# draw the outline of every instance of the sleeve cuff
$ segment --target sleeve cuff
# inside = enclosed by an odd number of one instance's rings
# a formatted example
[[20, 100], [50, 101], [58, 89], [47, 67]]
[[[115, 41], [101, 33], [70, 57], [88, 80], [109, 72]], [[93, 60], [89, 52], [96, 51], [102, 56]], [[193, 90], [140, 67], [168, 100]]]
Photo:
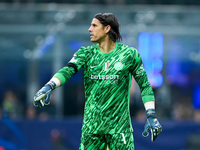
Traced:
[[154, 101], [155, 99], [153, 95], [145, 95], [147, 96], [142, 96], [142, 100], [144, 104], [145, 103], [149, 101]]
[[61, 85], [60, 86], [64, 84], [66, 81], [65, 77], [60, 73], [56, 73], [53, 77], [55, 77], [59, 79], [61, 83]]

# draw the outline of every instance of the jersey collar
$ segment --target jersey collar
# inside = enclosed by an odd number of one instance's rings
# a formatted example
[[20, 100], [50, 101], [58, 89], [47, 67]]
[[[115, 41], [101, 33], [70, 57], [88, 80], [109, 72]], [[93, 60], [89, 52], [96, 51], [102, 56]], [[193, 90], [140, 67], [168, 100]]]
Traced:
[[109, 53], [105, 53], [101, 52], [99, 48], [98, 47], [98, 43], [96, 46], [98, 52], [103, 55], [110, 55], [115, 52], [118, 46], [118, 45], [117, 41], [115, 44], [115, 48], [110, 52]]

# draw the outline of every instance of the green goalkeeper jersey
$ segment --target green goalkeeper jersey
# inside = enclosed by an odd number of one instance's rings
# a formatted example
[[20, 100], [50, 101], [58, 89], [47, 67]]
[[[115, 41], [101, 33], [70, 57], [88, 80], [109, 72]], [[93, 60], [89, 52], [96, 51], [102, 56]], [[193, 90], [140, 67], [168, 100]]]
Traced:
[[134, 77], [140, 88], [143, 102], [151, 101], [154, 100], [154, 95], [142, 63], [141, 57], [136, 49], [117, 42], [113, 51], [109, 53], [104, 53], [99, 50], [98, 44], [86, 47], [82, 47], [75, 53], [73, 58], [69, 61], [68, 65], [57, 72], [54, 76], [60, 79], [63, 84], [69, 80], [75, 73], [81, 69], [85, 70], [84, 71], [85, 101], [85, 105], [83, 125], [82, 130], [84, 132], [95, 134], [107, 134], [133, 132], [131, 121], [129, 107], [130, 91], [132, 76]]

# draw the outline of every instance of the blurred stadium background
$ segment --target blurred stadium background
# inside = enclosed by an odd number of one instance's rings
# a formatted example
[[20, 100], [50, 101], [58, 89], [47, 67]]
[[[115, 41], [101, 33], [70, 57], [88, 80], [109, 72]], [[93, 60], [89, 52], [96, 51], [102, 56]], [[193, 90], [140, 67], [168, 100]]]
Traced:
[[89, 39], [88, 29], [92, 19], [97, 12], [112, 12], [117, 16], [121, 25], [121, 32], [123, 36], [122, 42], [138, 49], [142, 56], [145, 67], [150, 81], [155, 93], [157, 114], [160, 121], [163, 126], [163, 132], [155, 143], [151, 143], [149, 138], [143, 138], [141, 135], [145, 121], [144, 107], [142, 103], [139, 89], [134, 80], [132, 84], [130, 103], [130, 108], [133, 124], [136, 150], [200, 150], [200, 32], [200, 2], [195, 0], [105, 0], [59, 0], [55, 1], [51, 0], [0, 0], [0, 119], [0, 150], [73, 150], [78, 149], [80, 140], [81, 132], [82, 119], [84, 107], [84, 91], [82, 71], [77, 74], [66, 84], [61, 88], [54, 90], [51, 101], [51, 105], [45, 108], [39, 109], [34, 108], [32, 103], [34, 94], [62, 67], [69, 61], [74, 53], [82, 46], [87, 46], [92, 44]]

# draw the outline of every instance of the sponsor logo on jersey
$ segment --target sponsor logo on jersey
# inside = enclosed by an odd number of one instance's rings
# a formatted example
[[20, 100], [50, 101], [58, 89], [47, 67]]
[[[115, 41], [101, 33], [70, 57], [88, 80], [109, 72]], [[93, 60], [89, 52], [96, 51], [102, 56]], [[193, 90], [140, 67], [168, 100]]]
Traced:
[[104, 75], [98, 74], [100, 75], [95, 75], [91, 74], [91, 79], [97, 79], [95, 80], [100, 79], [119, 79], [119, 75]]
[[[111, 84], [118, 84], [119, 76], [120, 75], [107, 75], [109, 74], [105, 75], [99, 74], [97, 75], [91, 74], [90, 78], [93, 80], [101, 80], [103, 81], [102, 84], [110, 85]], [[115, 70], [121, 70], [123, 68], [123, 64], [119, 61], [117, 61], [114, 66]], [[110, 66], [109, 62], [105, 62], [107, 63], [104, 63], [104, 71], [108, 70]], [[90, 68], [94, 68], [98, 66], [90, 66]]]

